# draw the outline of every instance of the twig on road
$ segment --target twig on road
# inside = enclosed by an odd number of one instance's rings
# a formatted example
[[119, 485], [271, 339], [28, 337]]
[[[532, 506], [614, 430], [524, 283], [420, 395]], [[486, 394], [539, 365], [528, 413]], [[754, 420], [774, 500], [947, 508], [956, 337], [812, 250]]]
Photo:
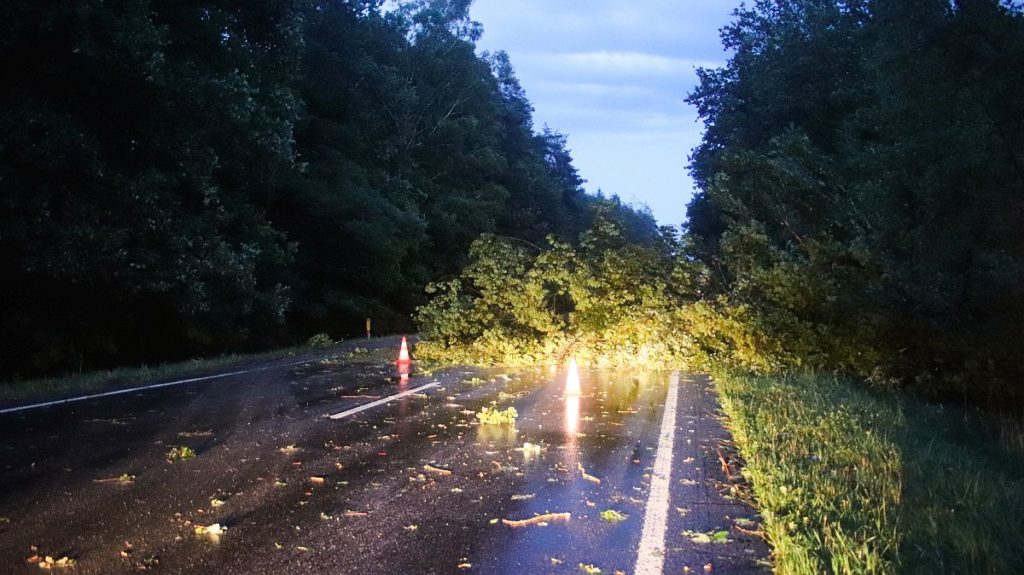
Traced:
[[522, 520], [516, 520], [502, 519], [502, 523], [507, 526], [516, 528], [544, 523], [548, 523], [556, 521], [562, 521], [567, 522], [571, 519], [571, 515], [568, 511], [563, 513], [549, 513]]

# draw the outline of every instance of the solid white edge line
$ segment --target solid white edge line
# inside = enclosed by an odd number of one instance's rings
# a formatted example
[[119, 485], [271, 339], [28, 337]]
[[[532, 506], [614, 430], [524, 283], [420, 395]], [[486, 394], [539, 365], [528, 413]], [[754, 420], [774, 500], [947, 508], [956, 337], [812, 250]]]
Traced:
[[53, 406], [61, 405], [83, 401], [167, 387], [234, 376], [309, 363], [316, 360], [306, 360], [282, 365], [268, 366], [252, 369], [179, 380], [168, 382], [93, 394], [9, 408], [0, 409], [0, 415]]
[[439, 386], [439, 382], [433, 382], [424, 385], [365, 404], [351, 409], [328, 416], [331, 420], [336, 420], [353, 415], [372, 408], [418, 392], [425, 389]]
[[670, 377], [657, 451], [645, 513], [643, 529], [634, 574], [639, 575], [660, 575], [664, 569], [665, 539], [670, 499], [671, 476], [679, 382], [679, 372], [673, 372]]

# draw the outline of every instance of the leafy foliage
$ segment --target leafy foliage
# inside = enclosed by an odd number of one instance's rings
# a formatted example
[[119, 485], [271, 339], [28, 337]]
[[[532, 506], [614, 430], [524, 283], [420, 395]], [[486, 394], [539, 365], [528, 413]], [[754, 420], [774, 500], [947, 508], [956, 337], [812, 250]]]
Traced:
[[536, 242], [551, 234], [571, 238], [587, 225], [591, 200], [583, 194], [564, 136], [550, 130], [534, 132], [530, 106], [506, 54], [475, 54], [481, 27], [468, 17], [469, 2], [410, 0], [391, 10], [378, 0], [256, 2], [83, 1], [69, 7], [14, 0], [0, 7], [0, 81], [0, 179], [5, 187], [0, 220], [1, 376], [24, 376], [299, 342], [311, 332], [353, 337], [372, 316], [377, 334], [405, 328], [427, 282], [458, 272], [471, 241], [482, 233], [498, 233]]
[[328, 333], [319, 333], [313, 335], [307, 340], [306, 345], [310, 347], [319, 347], [319, 348], [332, 346], [333, 342]]
[[191, 448], [187, 446], [174, 446], [166, 453], [166, 458], [169, 462], [173, 462], [181, 460], [193, 459], [197, 456], [196, 452]]
[[[272, 185], [269, 174], [290, 164], [290, 119], [296, 103], [288, 85], [298, 39], [292, 34], [295, 14], [286, 8], [265, 5], [252, 13], [230, 2], [209, 2], [204, 8], [155, 1], [122, 3], [81, 2], [76, 10], [27, 2], [7, 2], [0, 11], [5, 28], [0, 47], [0, 75], [6, 88], [0, 98], [0, 178], [4, 183], [4, 208], [0, 216], [3, 276], [4, 370], [27, 366], [42, 367], [121, 349], [128, 355], [144, 354], [147, 347], [185, 336], [197, 344], [214, 339], [235, 344], [261, 325], [282, 320], [290, 300], [288, 287], [279, 280], [293, 249], [283, 235], [271, 226], [249, 198]], [[269, 43], [280, 47], [272, 52], [259, 49]], [[257, 163], [268, 171], [249, 171]]]
[[459, 277], [427, 286], [434, 299], [418, 309], [417, 318], [423, 339], [417, 346], [418, 357], [479, 363], [528, 364], [560, 362], [571, 352], [582, 363], [607, 366], [662, 365], [683, 361], [690, 340], [672, 324], [681, 306], [695, 297], [686, 287], [689, 263], [682, 255], [679, 242], [670, 229], [658, 230], [650, 219], [645, 228], [630, 228], [635, 213], [610, 200], [597, 209], [592, 228], [582, 233], [574, 245], [549, 236], [545, 248], [488, 234], [479, 238], [471, 245], [469, 262]]
[[708, 266], [705, 300], [687, 311], [688, 324], [701, 335], [701, 350], [718, 361], [763, 372], [801, 365], [836, 369], [930, 393], [979, 399], [1023, 395], [1019, 342], [1024, 340], [1024, 250], [1019, 231], [1024, 213], [1024, 172], [1019, 152], [1024, 136], [1024, 100], [1016, 82], [1024, 77], [1024, 16], [1018, 6], [993, 2], [761, 1], [740, 9], [721, 37], [734, 54], [725, 68], [699, 71], [701, 83], [688, 98], [705, 120], [706, 134], [692, 157], [691, 170], [702, 189], [689, 206], [688, 236], [695, 256]]
[[600, 512], [600, 518], [607, 523], [616, 524], [629, 518], [629, 515], [618, 511], [614, 509], [608, 509]]
[[513, 407], [509, 407], [501, 411], [495, 407], [483, 407], [476, 415], [481, 425], [514, 426], [518, 415], [517, 410]]

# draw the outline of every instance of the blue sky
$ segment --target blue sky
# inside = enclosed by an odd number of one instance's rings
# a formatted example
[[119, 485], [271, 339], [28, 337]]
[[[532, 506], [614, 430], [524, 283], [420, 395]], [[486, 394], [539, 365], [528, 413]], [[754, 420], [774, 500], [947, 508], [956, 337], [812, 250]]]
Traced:
[[722, 49], [717, 30], [727, 23], [739, 0], [475, 0], [470, 16], [484, 25], [484, 35], [478, 43], [479, 50], [506, 50], [535, 109], [534, 119], [537, 130], [546, 125], [568, 135], [569, 147], [588, 191], [619, 195], [626, 202], [647, 204], [660, 224], [680, 224], [685, 216], [685, 207], [694, 189], [686, 170], [687, 156], [700, 139], [702, 127], [694, 110], [682, 100], [696, 83], [695, 68], [723, 65], [727, 55]]

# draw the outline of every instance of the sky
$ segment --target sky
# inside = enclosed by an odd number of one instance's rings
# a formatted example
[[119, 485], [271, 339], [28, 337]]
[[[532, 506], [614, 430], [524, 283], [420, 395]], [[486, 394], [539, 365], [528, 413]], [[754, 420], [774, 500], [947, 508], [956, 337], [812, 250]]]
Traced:
[[686, 171], [687, 157], [700, 140], [702, 128], [694, 109], [683, 101], [697, 82], [695, 68], [723, 66], [727, 57], [721, 45], [718, 30], [727, 23], [740, 0], [475, 0], [470, 16], [484, 26], [483, 36], [477, 44], [479, 51], [506, 50], [534, 109], [535, 130], [546, 125], [567, 135], [572, 156], [589, 192], [603, 191], [607, 195], [618, 194], [624, 202], [648, 205], [660, 225], [681, 225], [694, 186]]

